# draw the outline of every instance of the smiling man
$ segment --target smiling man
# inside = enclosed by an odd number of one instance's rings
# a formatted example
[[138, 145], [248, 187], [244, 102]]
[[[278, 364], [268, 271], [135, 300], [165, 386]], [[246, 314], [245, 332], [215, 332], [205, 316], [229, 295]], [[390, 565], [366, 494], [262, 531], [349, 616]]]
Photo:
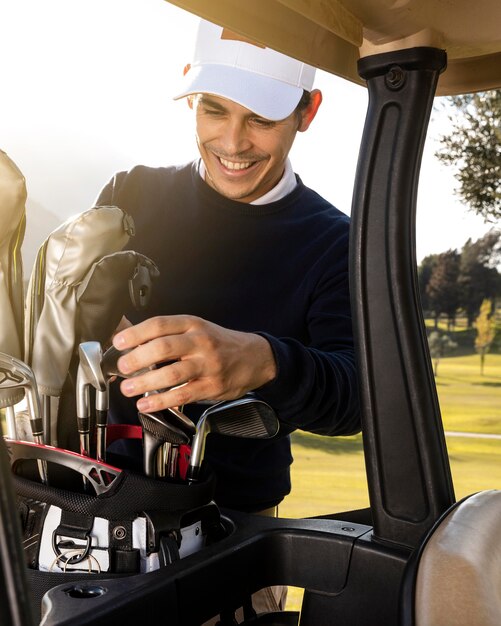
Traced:
[[305, 109], [296, 114], [292, 113], [283, 119], [275, 121], [264, 118], [244, 107], [229, 100], [209, 94], [202, 94], [190, 99], [191, 106], [195, 106], [197, 123], [197, 142], [205, 168], [204, 178], [209, 185], [224, 196], [238, 201], [251, 203], [273, 189], [283, 176], [287, 158], [297, 132], [305, 131], [313, 119], [321, 101], [321, 93], [317, 90], [309, 94], [309, 101]]
[[324, 435], [347, 435], [359, 431], [358, 395], [348, 287], [349, 218], [305, 185], [293, 171], [288, 155], [297, 133], [307, 131], [322, 101], [321, 92], [313, 89], [315, 68], [246, 40], [218, 26], [201, 21], [193, 62], [186, 68], [183, 89], [175, 98], [186, 98], [196, 117], [196, 134], [201, 160], [178, 167], [150, 168], [142, 165], [116, 175], [102, 191], [97, 204], [116, 204], [133, 216], [137, 227], [132, 247], [156, 261], [162, 274], [147, 311], [126, 313], [133, 325], [114, 336], [115, 347], [132, 350], [118, 361], [120, 369], [127, 374], [156, 364], [152, 370], [113, 386], [111, 414], [120, 421], [136, 421], [137, 410], [154, 411], [181, 405], [196, 419], [201, 410], [199, 402], [238, 398], [251, 391], [275, 408], [281, 423], [280, 435], [270, 440], [240, 440], [214, 435], [207, 440], [206, 459], [217, 474], [216, 502], [224, 507], [256, 513], [272, 512], [290, 490], [290, 466], [292, 462], [289, 434], [297, 428]]

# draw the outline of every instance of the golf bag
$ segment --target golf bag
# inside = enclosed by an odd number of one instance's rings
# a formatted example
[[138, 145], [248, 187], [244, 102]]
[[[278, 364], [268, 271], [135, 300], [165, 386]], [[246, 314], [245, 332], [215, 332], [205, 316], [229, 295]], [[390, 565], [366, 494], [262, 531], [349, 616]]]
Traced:
[[[23, 241], [26, 221], [25, 216], [26, 186], [24, 176], [15, 164], [6, 153], [0, 150], [0, 315], [0, 351], [18, 357], [22, 355], [23, 321], [23, 272], [21, 252], [21, 245]], [[7, 390], [0, 389], [0, 408], [10, 407], [21, 400], [24, 396], [22, 389], [15, 389], [11, 388]]]
[[[34, 599], [32, 608], [39, 613], [42, 595], [56, 585], [89, 576], [98, 579], [144, 574], [169, 565], [199, 550], [206, 545], [221, 538], [224, 534], [218, 507], [212, 500], [215, 486], [214, 477], [206, 467], [200, 481], [190, 485], [180, 480], [156, 480], [135, 472], [129, 472], [66, 450], [6, 439], [10, 457], [22, 528], [24, 552]], [[50, 484], [41, 484], [39, 477], [39, 463], [44, 463]]]
[[[23, 545], [35, 614], [40, 615], [42, 597], [51, 587], [90, 576], [94, 579], [142, 575], [170, 565], [222, 536], [220, 510], [213, 501], [215, 478], [208, 470], [191, 486], [180, 477], [159, 480], [122, 466], [118, 468], [95, 458], [96, 422], [95, 390], [89, 391], [90, 449], [82, 455], [77, 428], [76, 394], [79, 346], [86, 342], [105, 345], [129, 307], [140, 309], [147, 305], [153, 283], [159, 272], [153, 261], [135, 251], [122, 249], [134, 233], [133, 220], [117, 207], [95, 207], [67, 221], [52, 233], [40, 249], [30, 281], [26, 310], [25, 359], [28, 365], [14, 359], [9, 371], [34, 373], [21, 381], [34, 399], [27, 422], [20, 413], [16, 417], [17, 432], [27, 441], [20, 441], [17, 435], [6, 440], [18, 502], [23, 538]], [[139, 439], [143, 434], [140, 426], [130, 426], [117, 439]], [[179, 468], [189, 452], [178, 445]], [[37, 438], [33, 426], [44, 421]], [[9, 379], [9, 394], [17, 386]]]

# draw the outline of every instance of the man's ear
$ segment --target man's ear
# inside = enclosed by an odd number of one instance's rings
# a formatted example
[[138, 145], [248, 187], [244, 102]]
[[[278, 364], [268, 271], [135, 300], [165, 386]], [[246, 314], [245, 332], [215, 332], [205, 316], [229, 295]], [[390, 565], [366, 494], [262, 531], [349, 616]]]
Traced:
[[301, 122], [298, 128], [298, 132], [303, 132], [307, 130], [315, 117], [322, 101], [322, 91], [316, 89], [311, 92], [309, 105], [301, 112]]

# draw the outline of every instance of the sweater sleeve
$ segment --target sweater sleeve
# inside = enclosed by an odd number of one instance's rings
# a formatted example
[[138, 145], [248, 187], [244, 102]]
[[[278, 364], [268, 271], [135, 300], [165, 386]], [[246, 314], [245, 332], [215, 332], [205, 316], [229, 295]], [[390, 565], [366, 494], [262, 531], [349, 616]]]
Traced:
[[328, 271], [320, 273], [321, 277], [313, 292], [307, 322], [309, 341], [305, 344], [294, 338], [282, 337], [278, 338], [266, 333], [259, 333], [269, 341], [276, 360], [278, 373], [274, 380], [258, 389], [256, 393], [277, 410], [281, 422], [292, 430], [297, 428], [321, 435], [350, 435], [360, 431], [360, 418], [358, 384], [354, 350], [348, 279], [348, 231], [342, 240], [337, 242], [335, 256], [330, 255], [327, 263]]

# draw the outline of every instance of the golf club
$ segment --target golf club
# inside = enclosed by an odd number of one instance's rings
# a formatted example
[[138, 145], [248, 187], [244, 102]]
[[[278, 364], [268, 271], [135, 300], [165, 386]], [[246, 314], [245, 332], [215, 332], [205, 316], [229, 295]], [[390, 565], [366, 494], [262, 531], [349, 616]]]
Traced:
[[116, 348], [112, 345], [104, 352], [101, 363], [102, 371], [105, 378], [119, 377], [120, 378], [130, 378], [150, 371], [153, 368], [143, 368], [129, 375], [125, 374], [119, 370], [117, 362], [120, 357], [125, 355], [132, 350], [128, 349], [121, 351]]
[[77, 374], [77, 387], [76, 404], [78, 429], [80, 440], [80, 454], [87, 456], [91, 455], [90, 454], [90, 386], [94, 387], [97, 392], [106, 392], [106, 384], [101, 367], [102, 356], [102, 350], [99, 342], [92, 341], [88, 342], [84, 342], [79, 345], [79, 364]]
[[[121, 378], [130, 378], [151, 371], [153, 367], [141, 369], [129, 375], [122, 373], [118, 367], [117, 362], [120, 357], [132, 351], [129, 349], [121, 351], [112, 346], [105, 351], [102, 362], [102, 370], [106, 380], [115, 376]], [[194, 435], [196, 431], [196, 427], [193, 421], [181, 411], [173, 406], [167, 409], [176, 419], [176, 425], [189, 435], [190, 437]], [[152, 394], [161, 392], [164, 390], [158, 390], [145, 393], [145, 397]]]
[[[0, 389], [7, 389], [24, 388], [32, 434], [35, 442], [40, 445], [44, 444], [43, 422], [41, 412], [41, 408], [35, 376], [31, 368], [23, 362], [16, 358], [0, 352]], [[46, 464], [41, 461], [38, 464], [40, 476], [43, 483], [47, 484], [47, 471]]]
[[5, 389], [24, 388], [30, 418], [30, 422], [34, 439], [39, 444], [44, 444], [43, 429], [40, 401], [38, 394], [36, 380], [33, 372], [28, 365], [12, 356], [0, 353], [0, 388]]
[[16, 415], [14, 407], [10, 406], [5, 408], [5, 415], [6, 433], [8, 437], [13, 438], [17, 438], [17, 434]]
[[96, 392], [96, 457], [98, 461], [106, 461], [106, 431], [109, 406], [109, 379], [105, 378], [105, 390], [97, 389]]
[[195, 436], [192, 443], [191, 457], [187, 472], [188, 483], [197, 482], [204, 454], [206, 437], [210, 433], [217, 433], [228, 436], [256, 439], [266, 439], [274, 437], [279, 431], [279, 421], [273, 409], [265, 402], [254, 398], [245, 397], [232, 401], [225, 401], [208, 407], [201, 416], [198, 422]]
[[169, 443], [177, 445], [186, 444], [189, 442], [189, 438], [184, 432], [173, 425], [168, 423], [160, 413], [145, 413], [139, 412], [138, 417], [139, 421], [143, 429], [144, 472], [146, 476], [155, 477], [155, 460], [158, 449], [165, 443]]
[[[124, 374], [118, 369], [117, 361], [123, 355], [131, 350], [120, 351], [112, 345], [103, 353], [101, 361], [101, 369], [105, 385], [105, 389], [96, 391], [96, 418], [97, 440], [97, 450], [96, 455], [98, 460], [104, 461], [106, 454], [106, 433], [109, 405], [109, 385], [112, 378], [116, 377], [123, 378], [127, 378], [131, 377]], [[149, 368], [134, 373], [133, 376], [149, 371]]]

